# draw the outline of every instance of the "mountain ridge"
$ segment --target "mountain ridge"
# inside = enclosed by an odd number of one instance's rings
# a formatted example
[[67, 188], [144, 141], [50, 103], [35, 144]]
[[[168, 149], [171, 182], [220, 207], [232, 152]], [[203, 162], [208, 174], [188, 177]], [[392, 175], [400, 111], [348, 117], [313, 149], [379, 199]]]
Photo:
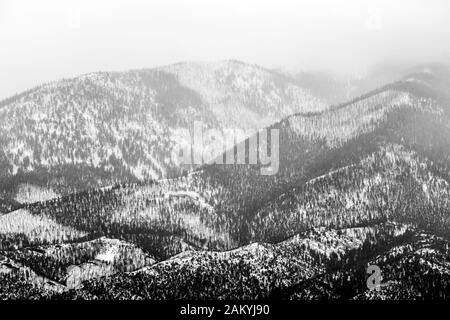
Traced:
[[[104, 237], [132, 244], [159, 262], [131, 272], [121, 272], [102, 278], [91, 278], [79, 288], [64, 292], [62, 297], [115, 299], [212, 298], [355, 299], [381, 299], [385, 296], [419, 298], [423, 296], [448, 298], [445, 290], [450, 284], [450, 266], [448, 260], [450, 222], [449, 218], [450, 172], [450, 102], [446, 87], [450, 82], [449, 70], [435, 73], [431, 68], [430, 72], [419, 72], [370, 92], [359, 98], [322, 112], [296, 113], [271, 124], [262, 130], [279, 129], [279, 171], [275, 176], [260, 175], [260, 165], [240, 164], [229, 165], [208, 163], [178, 177], [156, 181], [118, 184], [110, 188], [92, 189], [41, 202], [26, 205], [23, 209], [0, 216], [1, 242], [22, 252], [30, 247], [59, 245], [63, 243], [91, 241]], [[386, 278], [380, 294], [366, 288], [367, 265], [380, 265]], [[424, 283], [416, 283], [416, 271], [424, 275]]]
[[[0, 128], [2, 132], [0, 161], [2, 165], [3, 189], [14, 189], [20, 183], [32, 183], [60, 194], [65, 194], [85, 188], [99, 187], [118, 182], [145, 180], [174, 176], [193, 166], [182, 167], [174, 153], [177, 146], [185, 143], [195, 121], [201, 121], [206, 128], [223, 130], [230, 125], [239, 130], [237, 138], [246, 136], [286, 115], [302, 109], [326, 108], [326, 106], [289, 80], [265, 69], [243, 63], [225, 61], [206, 65], [187, 63], [178, 65], [174, 71], [172, 66], [123, 72], [108, 72], [92, 73], [39, 86], [2, 102], [0, 112]], [[181, 79], [192, 69], [206, 80], [193, 87]], [[84, 176], [77, 176], [74, 171], [90, 172]], [[226, 82], [220, 79], [228, 76]], [[241, 83], [250, 84], [248, 88]]]

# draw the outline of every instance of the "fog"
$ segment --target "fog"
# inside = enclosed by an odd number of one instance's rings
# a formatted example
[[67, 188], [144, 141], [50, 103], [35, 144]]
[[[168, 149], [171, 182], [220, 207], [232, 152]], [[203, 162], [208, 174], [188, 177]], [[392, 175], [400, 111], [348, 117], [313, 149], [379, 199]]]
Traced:
[[273, 68], [283, 68], [293, 71], [324, 71], [340, 74], [360, 75], [368, 72], [374, 65], [382, 63], [397, 63], [450, 62], [450, 2], [446, 0], [370, 1], [355, 0], [273, 1], [212, 0], [92, 1], [50, 1], [0, 0], [0, 99], [45, 82], [89, 72], [146, 68], [188, 60], [207, 60], [236, 59]]

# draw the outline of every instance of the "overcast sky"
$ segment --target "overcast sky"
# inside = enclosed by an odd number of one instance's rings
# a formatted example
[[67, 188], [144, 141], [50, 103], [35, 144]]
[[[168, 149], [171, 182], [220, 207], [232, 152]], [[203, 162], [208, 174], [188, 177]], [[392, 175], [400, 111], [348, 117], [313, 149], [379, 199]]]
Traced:
[[101, 1], [27, 0], [0, 0], [0, 100], [44, 82], [95, 71], [120, 70], [149, 67], [189, 60], [237, 59], [270, 67], [284, 67], [291, 70], [324, 70], [353, 73], [365, 72], [373, 64], [385, 61], [450, 61], [450, 0], [391, 0], [387, 1], [357, 0], [266, 1], [262, 0], [201, 0]]

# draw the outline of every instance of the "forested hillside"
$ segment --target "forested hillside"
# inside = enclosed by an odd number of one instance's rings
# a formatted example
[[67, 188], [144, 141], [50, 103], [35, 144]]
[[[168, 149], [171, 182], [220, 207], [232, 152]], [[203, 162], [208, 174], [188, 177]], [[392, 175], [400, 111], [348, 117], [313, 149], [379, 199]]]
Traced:
[[[30, 247], [51, 248], [59, 245], [79, 248], [75, 243], [96, 243], [97, 239], [112, 239], [136, 253], [133, 271], [119, 264], [95, 271], [107, 277], [79, 275], [79, 286], [70, 291], [45, 293], [53, 297], [118, 299], [213, 298], [353, 299], [410, 298], [448, 298], [449, 279], [450, 193], [450, 99], [446, 89], [450, 81], [449, 69], [430, 69], [416, 71], [402, 80], [379, 88], [347, 103], [322, 111], [293, 114], [267, 127], [279, 130], [279, 168], [275, 175], [261, 175], [261, 164], [208, 164], [175, 178], [149, 182], [121, 183], [109, 188], [96, 188], [26, 205], [21, 209], [0, 216], [1, 240], [4, 249], [17, 251], [7, 256], [33, 268], [54, 281], [65, 282], [67, 262], [52, 273], [46, 268], [53, 258], [30, 253]], [[376, 293], [366, 289], [366, 267], [374, 263], [384, 270], [383, 289]], [[89, 263], [99, 253], [94, 250], [76, 264]], [[195, 67], [187, 73], [197, 78], [199, 70]], [[177, 74], [179, 66], [173, 66], [171, 72]], [[249, 147], [248, 138], [240, 146]], [[211, 80], [199, 79], [197, 85]], [[1, 279], [10, 286], [8, 278]]]
[[229, 128], [237, 131], [237, 137], [242, 138], [293, 113], [322, 110], [327, 106], [296, 84], [294, 80], [256, 66], [234, 61], [225, 61], [214, 63], [186, 63], [154, 69], [135, 70], [124, 72], [100, 72], [46, 84], [3, 101], [0, 108], [0, 197], [14, 199], [22, 184], [30, 185], [41, 193], [52, 193], [54, 197], [92, 188], [107, 186], [117, 183], [145, 181], [178, 175], [191, 167], [182, 165], [176, 154], [178, 147], [188, 142], [195, 121], [201, 122], [205, 129], [225, 130]]

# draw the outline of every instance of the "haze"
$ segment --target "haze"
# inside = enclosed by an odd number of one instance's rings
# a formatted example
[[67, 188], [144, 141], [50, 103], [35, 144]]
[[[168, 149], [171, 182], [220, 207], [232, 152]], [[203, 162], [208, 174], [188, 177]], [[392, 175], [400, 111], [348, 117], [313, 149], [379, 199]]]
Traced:
[[258, 64], [271, 68], [284, 68], [295, 71], [321, 70], [341, 74], [364, 74], [374, 65], [380, 63], [395, 63], [450, 62], [450, 2], [446, 0], [370, 1], [353, 0], [287, 1], [198, 0], [118, 1], [64, 1], [0, 0], [0, 100], [45, 82], [95, 71], [111, 71], [152, 67], [181, 61], [235, 59]]

